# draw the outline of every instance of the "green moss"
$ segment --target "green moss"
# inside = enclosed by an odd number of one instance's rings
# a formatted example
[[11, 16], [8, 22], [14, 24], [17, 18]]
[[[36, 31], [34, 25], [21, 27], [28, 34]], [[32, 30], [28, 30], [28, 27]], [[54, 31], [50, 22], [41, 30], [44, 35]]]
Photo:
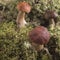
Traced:
[[[1, 21], [2, 19], [2, 22], [0, 22], [0, 60], [38, 60], [36, 59], [37, 57], [37, 52], [33, 49], [32, 48], [29, 42], [28, 34], [30, 30], [34, 28], [35, 26], [39, 26], [42, 22], [43, 24], [45, 20], [44, 20], [40, 18], [44, 18], [43, 13], [44, 13], [46, 9], [51, 9], [51, 8], [57, 11], [59, 15], [59, 18], [57, 19], [59, 19], [57, 24], [54, 30], [50, 30], [48, 27], [48, 29], [51, 35], [51, 37], [50, 41], [47, 46], [49, 50], [50, 51], [54, 49], [50, 47], [56, 47], [58, 54], [60, 51], [60, 24], [58, 24], [60, 21], [60, 4], [59, 6], [60, 1], [58, 0], [58, 3], [57, 0], [52, 0], [53, 2], [53, 4], [48, 4], [48, 0], [42, 0], [36, 1], [38, 0], [34, 1], [36, 0], [15, 0], [9, 3], [4, 4], [6, 3], [4, 2], [0, 4], [1, 5], [3, 5], [1, 6], [6, 8], [1, 10], [0, 11], [1, 13], [2, 11], [1, 16], [3, 16], [3, 19], [0, 18]], [[24, 28], [18, 29], [16, 25], [16, 21], [15, 23], [17, 16], [18, 12], [16, 6], [19, 1], [27, 1], [32, 7], [32, 9], [30, 13], [28, 14], [26, 14], [26, 19], [29, 24], [29, 26], [27, 26]], [[49, 59], [45, 54], [44, 56], [42, 52], [42, 60], [49, 60]], [[60, 58], [56, 56], [54, 56], [57, 58]], [[60, 57], [60, 54], [59, 55]]]
[[[0, 51], [1, 49], [0, 56], [0, 60], [2, 60], [6, 59], [7, 60], [14, 59], [16, 56], [19, 57], [20, 52], [22, 56], [23, 51], [26, 49], [26, 45], [24, 48], [24, 46], [25, 41], [28, 41], [28, 33], [32, 28], [32, 26], [26, 27], [19, 30], [18, 27], [16, 30], [16, 24], [15, 26], [14, 22], [8, 22], [10, 23], [5, 22], [1, 24], [0, 27]], [[26, 55], [26, 52], [25, 53]], [[22, 59], [22, 58], [21, 57], [21, 59]]]

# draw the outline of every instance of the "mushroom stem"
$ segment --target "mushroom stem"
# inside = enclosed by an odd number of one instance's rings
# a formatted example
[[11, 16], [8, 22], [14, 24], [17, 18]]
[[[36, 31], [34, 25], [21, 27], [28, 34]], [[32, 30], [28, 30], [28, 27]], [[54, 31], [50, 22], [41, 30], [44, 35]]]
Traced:
[[55, 22], [54, 19], [51, 19], [50, 22], [50, 29], [53, 30], [55, 26]]
[[16, 22], [19, 28], [26, 26], [24, 25], [28, 23], [25, 21], [25, 12], [21, 12], [19, 11]]
[[31, 44], [37, 51], [41, 51], [44, 47], [43, 43], [42, 45], [40, 45], [35, 43], [31, 43]]
[[38, 51], [41, 51], [44, 47], [43, 43], [42, 45], [40, 45], [37, 47]]

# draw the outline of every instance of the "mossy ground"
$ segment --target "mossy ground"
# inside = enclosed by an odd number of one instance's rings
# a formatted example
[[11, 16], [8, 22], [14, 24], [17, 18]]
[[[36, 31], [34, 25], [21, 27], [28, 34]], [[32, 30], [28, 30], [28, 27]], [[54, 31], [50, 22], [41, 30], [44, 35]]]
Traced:
[[[30, 30], [37, 26], [42, 25], [40, 24], [44, 23], [44, 20], [40, 18], [43, 17], [44, 19], [43, 14], [44, 12], [48, 7], [50, 10], [51, 6], [52, 5], [47, 4], [46, 6], [46, 4], [48, 0], [44, 1], [46, 0], [40, 0], [36, 2], [35, 0], [30, 0], [32, 1], [28, 0], [22, 0], [20, 1], [25, 1], [29, 2], [32, 7], [32, 9], [30, 13], [28, 14], [26, 14], [26, 21], [27, 21], [29, 25], [24, 28], [19, 29], [18, 27], [17, 29], [16, 21], [15, 23], [18, 12], [16, 8], [16, 6], [19, 1], [20, 0], [16, 0], [8, 3], [6, 1], [6, 5], [2, 0], [2, 3], [0, 3], [0, 60], [37, 60], [37, 57], [38, 55], [36, 50], [34, 50], [29, 42], [28, 34]], [[59, 2], [57, 2], [57, 1], [57, 0], [53, 0], [54, 4], [53, 2], [53, 9], [55, 9], [59, 16], [57, 24], [54, 29], [55, 30], [51, 30], [49, 29], [51, 28], [47, 27], [51, 35], [51, 37], [50, 42], [45, 46], [48, 47], [49, 51], [52, 55], [55, 53], [54, 57], [56, 57], [56, 60], [60, 60], [60, 4], [59, 4], [60, 2], [60, 1], [58, 0], [59, 1]], [[43, 52], [41, 53], [42, 59], [43, 60], [49, 60], [49, 59], [45, 52]], [[56, 2], [58, 3], [56, 4]], [[40, 60], [40, 58], [38, 59]]]

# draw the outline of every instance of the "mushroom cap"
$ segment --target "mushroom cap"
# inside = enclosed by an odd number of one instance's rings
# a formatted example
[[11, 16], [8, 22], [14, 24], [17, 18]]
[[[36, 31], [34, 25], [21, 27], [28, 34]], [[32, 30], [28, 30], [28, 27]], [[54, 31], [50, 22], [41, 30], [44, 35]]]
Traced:
[[45, 19], [52, 19], [53, 18], [54, 19], [58, 17], [58, 14], [53, 10], [46, 10], [44, 15]]
[[43, 44], [47, 44], [48, 43], [50, 38], [50, 34], [47, 29], [48, 28], [46, 28], [42, 26], [37, 26], [39, 27], [36, 27], [29, 32], [29, 34], [30, 42], [31, 42], [42, 45]]
[[17, 8], [19, 11], [23, 11], [24, 12], [29, 13], [31, 9], [31, 7], [28, 3], [24, 1], [25, 2], [22, 2], [18, 3]]

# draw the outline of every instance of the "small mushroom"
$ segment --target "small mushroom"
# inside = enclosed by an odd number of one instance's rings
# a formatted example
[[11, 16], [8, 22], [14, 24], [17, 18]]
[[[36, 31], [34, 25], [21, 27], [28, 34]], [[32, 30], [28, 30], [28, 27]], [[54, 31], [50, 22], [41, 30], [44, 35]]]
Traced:
[[56, 11], [52, 10], [46, 10], [44, 14], [44, 18], [48, 21], [49, 19], [49, 23], [51, 26], [50, 25], [51, 29], [52, 30], [53, 30], [56, 24], [56, 18], [58, 17], [58, 13], [57, 15]]
[[26, 26], [24, 25], [28, 23], [25, 21], [25, 13], [29, 13], [31, 11], [31, 7], [28, 3], [24, 1], [25, 2], [22, 2], [18, 3], [17, 8], [19, 12], [17, 17], [16, 22], [19, 28]]
[[42, 26], [37, 26], [39, 27], [36, 27], [29, 32], [29, 36], [30, 40], [29, 40], [32, 46], [38, 51], [40, 51], [44, 49], [47, 53], [50, 57], [50, 54], [47, 48], [43, 46], [48, 43], [50, 38], [50, 34], [48, 30], [46, 30], [48, 29]]

